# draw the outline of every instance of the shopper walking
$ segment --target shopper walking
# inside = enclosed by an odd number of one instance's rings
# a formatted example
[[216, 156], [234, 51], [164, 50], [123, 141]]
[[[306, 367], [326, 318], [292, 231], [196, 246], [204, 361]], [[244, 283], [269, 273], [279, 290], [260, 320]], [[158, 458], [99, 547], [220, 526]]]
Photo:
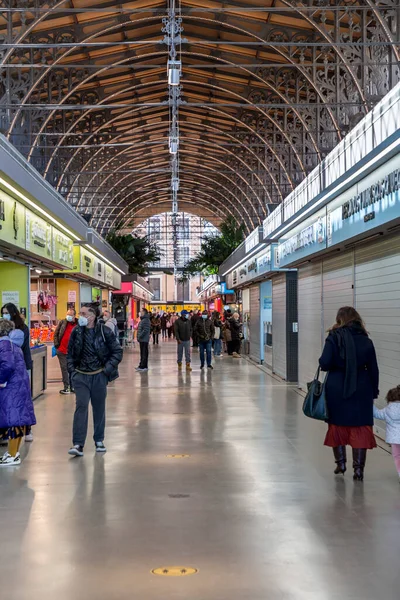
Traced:
[[195, 310], [191, 318], [192, 335], [193, 347], [194, 348], [198, 348], [199, 344], [198, 343], [198, 339], [196, 325], [200, 318], [200, 316], [199, 311]]
[[231, 326], [230, 322], [232, 315], [230, 308], [224, 312], [223, 337], [228, 355], [231, 356], [233, 355], [232, 336]]
[[204, 310], [200, 319], [196, 323], [195, 327], [196, 329], [195, 333], [198, 340], [200, 356], [201, 369], [203, 369], [205, 365], [205, 356], [206, 354], [207, 366], [209, 369], [213, 369], [212, 362], [212, 339], [214, 338], [215, 330], [214, 324], [208, 316], [208, 312]]
[[170, 313], [169, 315], [168, 313], [167, 317], [167, 321], [166, 325], [167, 329], [168, 339], [171, 339], [173, 326]]
[[150, 317], [147, 308], [142, 308], [140, 315], [140, 322], [138, 326], [137, 335], [137, 340], [140, 346], [140, 361], [139, 365], [136, 370], [140, 372], [148, 371], [148, 367], [149, 345], [151, 328]]
[[[31, 378], [32, 364], [32, 359], [30, 347], [30, 338], [29, 329], [15, 304], [11, 303], [6, 303], [1, 309], [1, 315], [4, 319], [13, 321], [16, 330], [22, 331], [24, 335], [24, 340], [21, 349], [23, 353], [26, 368], [28, 372], [29, 378]], [[26, 429], [25, 442], [33, 442], [33, 436], [30, 425]]]
[[115, 336], [117, 339], [119, 343], [120, 341], [120, 333], [118, 327], [118, 323], [116, 319], [117, 318], [114, 318], [109, 310], [104, 310], [102, 316], [105, 326], [109, 328]]
[[8, 440], [8, 450], [0, 460], [0, 467], [20, 465], [21, 461], [19, 450], [26, 428], [36, 424], [31, 394], [30, 381], [23, 354], [21, 349], [11, 341], [11, 334], [15, 326], [11, 320], [0, 319], [0, 434], [2, 438]]
[[151, 329], [153, 337], [153, 345], [158, 345], [159, 343], [159, 335], [161, 331], [161, 324], [159, 315], [153, 315], [151, 319]]
[[175, 336], [177, 343], [177, 356], [178, 368], [181, 369], [182, 367], [183, 352], [185, 352], [186, 370], [188, 371], [192, 371], [191, 364], [191, 357], [190, 348], [192, 331], [191, 330], [191, 323], [189, 319], [189, 313], [185, 310], [181, 310], [181, 316], [175, 322], [174, 326], [175, 332]]
[[214, 326], [215, 330], [214, 335], [214, 356], [218, 357], [222, 356], [222, 329], [223, 325], [221, 319], [220, 313], [217, 311], [215, 311], [212, 319]]
[[232, 356], [235, 358], [241, 358], [240, 350], [241, 350], [242, 325], [240, 322], [240, 315], [235, 312], [229, 320], [231, 335], [231, 344]]
[[59, 322], [54, 333], [54, 343], [61, 370], [63, 384], [63, 388], [59, 393], [63, 395], [68, 395], [74, 392], [70, 380], [70, 376], [68, 371], [67, 360], [68, 346], [71, 334], [78, 322], [76, 318], [76, 313], [75, 309], [69, 309], [66, 314], [66, 318], [59, 321]]
[[329, 372], [325, 388], [329, 419], [325, 445], [332, 448], [337, 466], [335, 474], [344, 474], [346, 470], [346, 444], [353, 448], [353, 458], [354, 480], [363, 481], [367, 450], [377, 447], [373, 432], [373, 402], [379, 393], [379, 373], [374, 346], [368, 335], [361, 317], [353, 307], [341, 307], [338, 312], [335, 323], [329, 333], [319, 363], [322, 370]]
[[114, 334], [103, 324], [98, 322], [99, 312], [98, 308], [90, 305], [81, 308], [78, 324], [72, 331], [68, 348], [68, 368], [76, 395], [76, 407], [73, 424], [73, 445], [69, 451], [71, 456], [83, 456], [83, 452], [87, 434], [89, 401], [92, 405], [94, 428], [94, 439], [96, 452], [106, 452], [104, 441], [106, 414], [106, 400], [108, 383], [118, 378], [118, 366], [122, 359], [122, 349]]
[[165, 312], [161, 315], [160, 322], [161, 320], [161, 325], [162, 339], [165, 340], [167, 339], [167, 316]]
[[392, 454], [400, 481], [400, 385], [388, 391], [386, 399], [387, 401], [387, 406], [382, 409], [378, 409], [375, 405], [373, 412], [375, 418], [386, 422], [386, 442], [391, 445]]

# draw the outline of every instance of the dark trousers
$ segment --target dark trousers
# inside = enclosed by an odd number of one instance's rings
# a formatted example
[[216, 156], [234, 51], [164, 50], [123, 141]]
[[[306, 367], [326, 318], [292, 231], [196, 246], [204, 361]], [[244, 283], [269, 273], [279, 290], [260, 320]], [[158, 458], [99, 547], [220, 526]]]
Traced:
[[140, 361], [139, 368], [148, 368], [149, 345], [149, 343], [147, 342], [140, 342]]
[[89, 402], [91, 402], [93, 415], [94, 427], [94, 434], [93, 438], [95, 442], [102, 442], [104, 439], [106, 416], [106, 402], [108, 378], [103, 372], [93, 375], [84, 374], [75, 372], [72, 377], [72, 383], [75, 390], [76, 398], [76, 406], [73, 424], [73, 445], [84, 446], [87, 434]]
[[167, 331], [166, 327], [165, 330], [163, 327], [162, 332], [162, 339], [166, 339], [167, 335]]
[[159, 333], [153, 333], [153, 344], [159, 344]]
[[61, 370], [64, 389], [66, 389], [70, 387], [70, 378], [67, 366], [67, 355], [62, 353], [57, 350], [57, 355], [59, 362]]
[[232, 343], [232, 352], [236, 352], [236, 353], [240, 354], [241, 344], [241, 340], [239, 339], [237, 340], [232, 340], [231, 345]]
[[227, 341], [226, 343], [228, 355], [232, 355], [233, 351], [233, 346], [234, 342], [232, 341]]
[[208, 341], [199, 341], [199, 349], [201, 366], [203, 367], [205, 363], [205, 355], [206, 353], [207, 365], [207, 366], [211, 366], [212, 360], [212, 341], [210, 340]]
[[169, 327], [167, 330], [168, 334], [168, 338], [170, 339], [172, 334], [172, 327]]

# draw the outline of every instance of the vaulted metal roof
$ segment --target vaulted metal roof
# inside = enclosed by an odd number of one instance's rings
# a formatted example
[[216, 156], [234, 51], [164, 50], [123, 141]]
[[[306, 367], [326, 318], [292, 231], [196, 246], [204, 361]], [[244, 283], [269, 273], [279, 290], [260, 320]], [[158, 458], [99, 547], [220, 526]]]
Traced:
[[[294, 0], [182, 0], [180, 6], [183, 28], [180, 121], [180, 210], [202, 215], [217, 224], [230, 213], [251, 231], [316, 165], [400, 78], [399, 0], [372, 1]], [[162, 29], [168, 3], [157, 0], [116, 1], [103, 0], [4, 0], [0, 9], [0, 126], [12, 142], [59, 191], [103, 234], [120, 219], [130, 228], [148, 216], [171, 209], [168, 141], [169, 101], [166, 70], [168, 54]]]

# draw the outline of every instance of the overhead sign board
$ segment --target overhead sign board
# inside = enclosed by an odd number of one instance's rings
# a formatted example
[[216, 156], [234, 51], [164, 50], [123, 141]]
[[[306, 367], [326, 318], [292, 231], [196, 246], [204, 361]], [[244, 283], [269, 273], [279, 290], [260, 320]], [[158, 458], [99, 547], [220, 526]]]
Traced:
[[[347, 193], [345, 198], [341, 197], [330, 203], [327, 208], [327, 247], [333, 246], [358, 235], [362, 234], [393, 220], [400, 218], [400, 168], [396, 168], [387, 173], [387, 163], [367, 177], [359, 184], [355, 186]], [[399, 158], [395, 157], [397, 162], [390, 161], [391, 167], [399, 163]]]
[[326, 228], [326, 209], [324, 209], [305, 221], [294, 230], [288, 232], [287, 237], [282, 238], [279, 242], [278, 247], [278, 258], [280, 267], [284, 267], [293, 263], [314, 253], [326, 248], [327, 243]]

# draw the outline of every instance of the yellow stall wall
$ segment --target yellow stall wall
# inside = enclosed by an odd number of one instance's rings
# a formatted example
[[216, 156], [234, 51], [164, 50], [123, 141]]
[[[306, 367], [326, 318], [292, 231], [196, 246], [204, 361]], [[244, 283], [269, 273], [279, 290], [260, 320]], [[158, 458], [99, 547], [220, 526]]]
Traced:
[[[18, 308], [25, 308], [28, 312], [29, 306], [29, 267], [10, 262], [0, 261], [0, 294], [1, 306], [7, 301], [12, 301], [13, 303], [18, 305]], [[16, 301], [17, 295], [13, 296], [12, 292], [15, 292], [19, 294], [19, 302]]]
[[67, 304], [69, 303], [70, 292], [72, 295], [75, 291], [76, 302], [75, 300], [75, 309], [79, 312], [80, 302], [79, 294], [80, 290], [79, 283], [66, 279], [57, 279], [57, 319], [64, 319], [67, 308]]

